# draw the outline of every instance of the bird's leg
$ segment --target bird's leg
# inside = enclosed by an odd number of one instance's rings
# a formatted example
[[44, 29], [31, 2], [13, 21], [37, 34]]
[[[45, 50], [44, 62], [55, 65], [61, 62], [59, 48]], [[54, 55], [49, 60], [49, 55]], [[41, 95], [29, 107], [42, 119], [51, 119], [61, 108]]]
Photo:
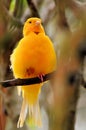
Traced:
[[39, 73], [38, 78], [42, 80], [40, 81], [43, 82], [43, 76], [45, 76], [45, 74], [40, 74]]

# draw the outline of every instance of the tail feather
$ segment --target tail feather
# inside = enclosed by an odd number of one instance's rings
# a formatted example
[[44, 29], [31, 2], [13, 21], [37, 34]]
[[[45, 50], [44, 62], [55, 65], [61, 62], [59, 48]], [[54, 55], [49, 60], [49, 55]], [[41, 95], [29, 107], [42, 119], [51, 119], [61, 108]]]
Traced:
[[17, 126], [17, 128], [22, 127], [24, 123], [27, 113], [28, 106], [29, 108], [29, 121], [28, 119], [30, 127], [31, 125], [41, 127], [42, 125], [41, 117], [39, 103], [39, 99], [38, 98], [40, 91], [41, 84], [39, 85], [33, 85], [28, 87], [24, 86], [23, 87], [19, 86], [18, 89], [18, 93], [20, 96], [22, 90], [22, 92], [23, 101], [20, 114]]
[[21, 110], [19, 118], [17, 125], [17, 129], [18, 128], [24, 127], [23, 126], [27, 113], [28, 105], [26, 99], [24, 97]]
[[21, 86], [17, 86], [18, 95], [20, 96], [22, 91]]
[[40, 127], [42, 126], [41, 116], [39, 104], [39, 101], [38, 101], [33, 105], [29, 105], [29, 124], [32, 125]]

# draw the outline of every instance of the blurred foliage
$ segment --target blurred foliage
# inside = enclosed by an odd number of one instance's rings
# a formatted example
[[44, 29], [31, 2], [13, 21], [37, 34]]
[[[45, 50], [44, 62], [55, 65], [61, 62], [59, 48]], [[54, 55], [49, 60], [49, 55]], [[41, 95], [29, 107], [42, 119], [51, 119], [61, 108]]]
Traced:
[[[41, 18], [46, 32], [52, 40], [54, 44], [57, 56], [57, 72], [55, 77], [51, 82], [51, 88], [49, 83], [45, 85], [42, 89], [42, 93], [40, 97], [41, 110], [42, 114], [43, 122], [43, 128], [35, 128], [38, 130], [74, 130], [75, 119], [75, 115], [78, 97], [79, 95], [79, 91], [80, 83], [81, 79], [77, 80], [76, 79], [77, 74], [73, 73], [75, 72], [79, 72], [83, 73], [86, 65], [85, 63], [83, 68], [83, 62], [84, 58], [83, 57], [81, 61], [78, 57], [80, 53], [77, 50], [81, 48], [81, 44], [84, 42], [85, 47], [86, 45], [86, 2], [83, 0], [83, 2], [78, 1], [74, 0], [18, 0], [0, 0], [0, 80], [2, 81], [8, 79], [13, 78], [12, 72], [10, 69], [10, 55], [15, 47], [18, 43], [22, 36], [22, 29], [24, 22], [27, 18], [36, 16]], [[0, 130], [17, 130], [16, 126], [18, 118], [20, 111], [22, 98], [17, 95], [16, 87], [5, 89], [1, 86], [0, 87]], [[24, 126], [21, 130], [28, 130], [30, 129], [27, 124], [26, 122]], [[73, 81], [73, 80], [71, 80], [71, 73], [73, 78], [75, 82], [67, 82], [69, 81]], [[84, 73], [84, 80], [86, 76]]]

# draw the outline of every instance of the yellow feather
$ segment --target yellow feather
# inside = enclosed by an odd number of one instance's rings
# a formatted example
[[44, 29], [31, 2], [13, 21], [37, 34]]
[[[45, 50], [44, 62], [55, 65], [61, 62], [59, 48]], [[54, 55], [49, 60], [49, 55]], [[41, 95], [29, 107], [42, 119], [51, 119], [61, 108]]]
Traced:
[[[24, 37], [21, 39], [18, 45], [14, 50], [11, 56], [10, 61], [11, 59], [11, 64], [13, 71], [14, 76], [17, 78], [29, 78], [38, 76], [46, 74], [51, 72], [55, 70], [56, 66], [56, 57], [53, 45], [51, 41], [48, 36], [46, 36], [43, 28], [41, 24], [41, 20], [38, 18], [29, 18], [25, 23], [23, 30]], [[42, 83], [40, 84], [25, 86], [20, 87], [22, 92], [23, 100], [24, 100], [23, 103], [21, 110], [20, 117], [18, 123], [18, 127], [22, 127], [26, 116], [23, 115], [28, 113], [24, 110], [27, 109], [27, 103], [29, 107], [29, 111], [30, 119], [33, 118], [33, 123], [34, 121], [35, 125], [40, 126], [41, 122], [40, 112], [39, 107], [38, 97], [40, 92], [41, 86], [43, 85]], [[20, 88], [19, 91], [20, 93]]]

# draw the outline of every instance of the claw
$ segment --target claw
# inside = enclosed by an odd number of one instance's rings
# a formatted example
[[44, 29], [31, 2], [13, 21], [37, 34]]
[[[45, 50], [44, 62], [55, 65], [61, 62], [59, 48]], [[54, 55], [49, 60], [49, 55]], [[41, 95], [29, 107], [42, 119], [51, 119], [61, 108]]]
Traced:
[[42, 80], [40, 81], [43, 82], [43, 76], [45, 76], [45, 74], [41, 74], [37, 77]]

